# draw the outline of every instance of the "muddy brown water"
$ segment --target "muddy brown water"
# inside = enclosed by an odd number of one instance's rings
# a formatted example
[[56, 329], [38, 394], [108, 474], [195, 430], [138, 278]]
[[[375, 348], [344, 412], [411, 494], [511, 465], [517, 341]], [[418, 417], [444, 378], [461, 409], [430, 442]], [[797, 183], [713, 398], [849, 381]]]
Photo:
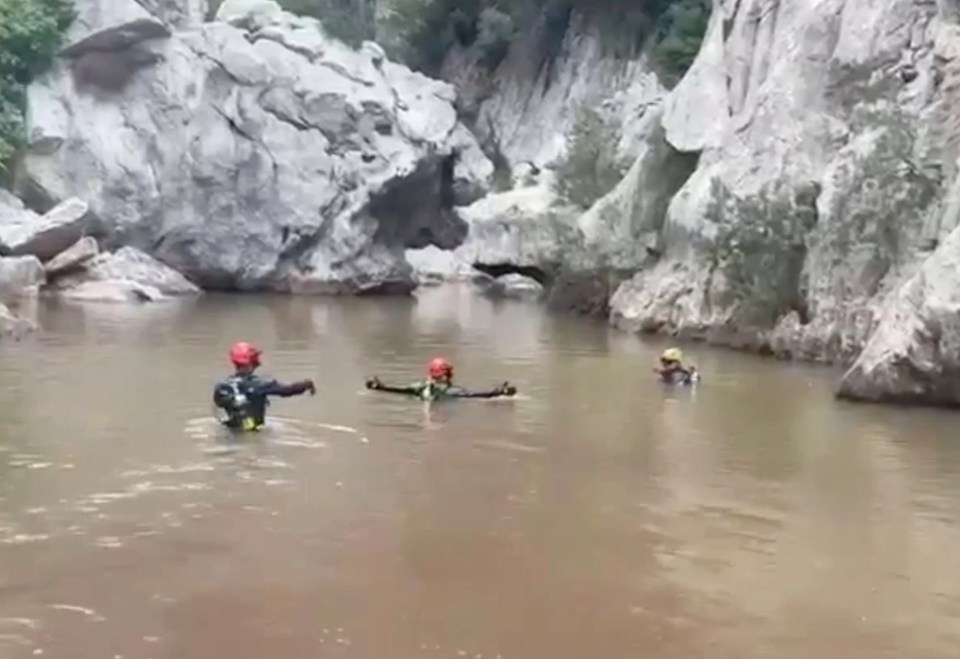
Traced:
[[[42, 338], [0, 350], [0, 658], [246, 659], [340, 657], [347, 659], [778, 658], [956, 658], [960, 653], [960, 417], [952, 413], [849, 406], [832, 400], [832, 371], [700, 348], [687, 349], [706, 377], [696, 390], [668, 390], [654, 383], [649, 370], [662, 344], [648, 343], [581, 319], [551, 317], [532, 305], [480, 300], [467, 289], [443, 287], [412, 300], [211, 298], [192, 304], [149, 307], [44, 307]], [[277, 401], [270, 431], [243, 443], [229, 442], [211, 419], [209, 397], [230, 341], [243, 337], [263, 345], [268, 372], [287, 379], [314, 377], [318, 396]], [[516, 401], [434, 405], [361, 391], [365, 375], [403, 381], [419, 377], [429, 356], [449, 355], [463, 383], [484, 387], [510, 379], [525, 394]]]

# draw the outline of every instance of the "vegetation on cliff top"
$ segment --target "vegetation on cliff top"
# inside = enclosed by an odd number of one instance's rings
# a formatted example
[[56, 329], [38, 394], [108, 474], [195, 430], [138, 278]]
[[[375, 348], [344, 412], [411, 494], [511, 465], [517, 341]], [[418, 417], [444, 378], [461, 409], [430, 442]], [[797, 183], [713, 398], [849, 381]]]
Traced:
[[710, 0], [278, 0], [286, 10], [319, 19], [332, 35], [354, 45], [365, 39], [382, 38], [392, 57], [426, 73], [436, 75], [446, 55], [454, 45], [475, 47], [481, 54], [481, 60], [492, 69], [502, 60], [513, 40], [539, 21], [549, 51], [551, 44], [558, 48], [569, 26], [572, 13], [577, 12], [599, 27], [609, 54], [618, 57], [632, 57], [646, 48], [661, 75], [668, 84], [676, 82], [691, 64], [700, 47], [712, 6]]
[[0, 175], [6, 171], [6, 165], [16, 150], [26, 140], [25, 110], [26, 106], [26, 89], [30, 82], [48, 69], [61, 45], [63, 36], [76, 16], [70, 0], [0, 0]]
[[399, 35], [400, 52], [394, 53], [413, 67], [436, 74], [446, 53], [455, 45], [478, 47], [488, 65], [497, 66], [513, 39], [536, 21], [542, 21], [547, 43], [560, 43], [566, 32], [573, 12], [578, 12], [599, 27], [610, 55], [629, 58], [648, 48], [653, 61], [668, 83], [678, 80], [690, 65], [699, 49], [711, 10], [711, 0], [394, 0], [388, 18], [389, 30]]
[[568, 154], [558, 166], [556, 173], [556, 191], [559, 197], [569, 205], [585, 210], [616, 186], [628, 169], [628, 164], [617, 157], [618, 128], [595, 110], [589, 107], [580, 107], [575, 121]]

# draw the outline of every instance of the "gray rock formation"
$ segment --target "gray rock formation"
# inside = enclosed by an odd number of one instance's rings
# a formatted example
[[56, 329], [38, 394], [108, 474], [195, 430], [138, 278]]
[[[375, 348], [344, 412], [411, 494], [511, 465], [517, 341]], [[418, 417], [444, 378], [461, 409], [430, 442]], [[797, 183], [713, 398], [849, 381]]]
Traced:
[[484, 276], [468, 263], [460, 259], [451, 251], [439, 249], [435, 246], [429, 246], [421, 249], [406, 251], [405, 258], [413, 269], [417, 285], [426, 286], [441, 284], [447, 282], [465, 282]]
[[196, 26], [197, 4], [162, 0], [142, 3], [148, 16], [138, 14], [139, 3], [123, 0], [120, 9], [101, 1], [83, 0], [78, 4], [101, 9], [84, 12], [84, 29], [67, 48], [63, 66], [29, 90], [30, 143], [17, 176], [17, 191], [31, 206], [45, 209], [73, 195], [88, 200], [95, 219], [89, 231], [107, 250], [128, 244], [149, 253], [205, 288], [313, 293], [406, 290], [415, 284], [403, 250], [434, 245], [454, 248], [462, 239], [466, 228], [449, 210], [454, 200], [471, 201], [488, 188], [492, 167], [472, 137], [457, 121], [453, 89], [386, 60], [374, 43], [355, 51], [325, 35], [318, 22], [283, 13], [269, 0], [228, 0], [219, 8], [222, 21]]
[[960, 406], [960, 228], [957, 228], [913, 276], [900, 286], [885, 305], [879, 317], [876, 328], [859, 357], [841, 380], [838, 392], [841, 397], [860, 400], [934, 404], [949, 406]]
[[87, 204], [80, 199], [70, 198], [58, 205], [42, 216], [25, 209], [15, 212], [6, 211], [0, 221], [0, 254], [7, 256], [33, 255], [44, 261], [51, 259], [79, 240], [83, 234], [90, 218]]
[[[932, 2], [835, 0], [825, 3], [725, 0], [717, 3], [706, 40], [692, 69], [665, 102], [662, 121], [666, 142], [677, 152], [670, 159], [698, 157], [697, 168], [672, 199], [656, 236], [656, 258], [618, 290], [611, 303], [613, 322], [628, 329], [686, 335], [808, 359], [845, 362], [857, 356], [874, 326], [879, 303], [930, 254], [931, 248], [956, 225], [958, 204], [947, 193], [956, 186], [958, 47], [956, 17]], [[664, 161], [653, 159], [634, 174], [648, 179], [664, 168]]]
[[182, 296], [193, 296], [201, 293], [200, 289], [182, 275], [145, 253], [131, 247], [124, 247], [113, 253], [102, 253], [86, 260], [77, 269], [50, 282], [50, 287], [55, 294], [64, 299], [91, 301], [156, 301]]
[[[637, 153], [645, 134], [642, 127], [647, 114], [660, 106], [666, 91], [643, 58], [615, 58], [604, 48], [603, 29], [575, 11], [561, 16], [542, 15], [517, 37], [502, 62], [491, 73], [483, 61], [483, 53], [474, 48], [451, 52], [444, 63], [442, 77], [456, 85], [460, 95], [460, 108], [485, 146], [502, 154], [516, 181], [531, 166], [542, 172], [549, 170], [564, 156], [580, 108], [602, 109], [619, 126], [622, 137], [617, 146], [622, 156], [631, 157]], [[550, 41], [558, 32], [562, 35], [559, 44]]]
[[514, 273], [499, 276], [483, 286], [483, 293], [488, 297], [496, 299], [502, 298], [515, 299], [538, 299], [544, 294], [544, 287], [537, 281], [529, 277]]
[[468, 233], [463, 243], [453, 251], [457, 258], [474, 266], [487, 267], [505, 266], [527, 268], [551, 269], [570, 257], [573, 245], [577, 244], [578, 238], [572, 219], [575, 215], [571, 210], [558, 206], [555, 197], [548, 188], [538, 186], [518, 189], [489, 195], [469, 206], [456, 209], [457, 214], [468, 228]]
[[85, 263], [99, 254], [99, 246], [96, 240], [89, 236], [85, 236], [43, 265], [47, 277], [53, 277], [79, 270]]

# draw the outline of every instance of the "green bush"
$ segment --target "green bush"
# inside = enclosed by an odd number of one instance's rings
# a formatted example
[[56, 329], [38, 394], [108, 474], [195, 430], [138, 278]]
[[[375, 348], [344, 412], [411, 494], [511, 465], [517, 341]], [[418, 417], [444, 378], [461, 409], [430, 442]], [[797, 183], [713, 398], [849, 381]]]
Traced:
[[69, 0], [0, 0], [0, 173], [6, 172], [6, 165], [14, 153], [25, 141], [25, 124], [26, 90], [28, 85], [51, 66], [62, 41], [63, 36], [76, 16]]
[[693, 62], [700, 48], [707, 26], [711, 11], [710, 0], [672, 0], [660, 16], [658, 28], [652, 51], [653, 58], [658, 71], [666, 84], [671, 85], [679, 81]]
[[279, 0], [279, 4], [287, 11], [299, 15], [317, 18], [330, 35], [354, 47], [359, 46], [361, 42], [374, 37], [374, 3], [370, 0]]
[[736, 308], [735, 319], [742, 326], [769, 327], [787, 310], [803, 308], [801, 289], [801, 274], [806, 252], [806, 237], [812, 229], [816, 219], [814, 214], [805, 212], [798, 200], [803, 197], [784, 190], [765, 189], [748, 198], [735, 197], [718, 179], [711, 181], [712, 201], [707, 213], [708, 220], [715, 224], [716, 231], [711, 264], [724, 275]]
[[456, 44], [479, 47], [481, 60], [491, 68], [499, 64], [515, 36], [535, 21], [543, 20], [544, 35], [549, 43], [561, 42], [568, 28], [570, 12], [575, 10], [600, 28], [607, 54], [617, 57], [633, 57], [649, 45], [655, 65], [669, 83], [680, 78], [693, 61], [704, 35], [711, 10], [711, 0], [394, 0], [387, 23], [388, 30], [398, 37], [398, 46], [391, 54], [413, 67], [429, 73], [436, 73], [449, 49]]
[[513, 38], [527, 4], [542, 2], [544, 0], [393, 0], [386, 21], [386, 29], [397, 37], [398, 45], [391, 54], [412, 67], [428, 73], [436, 73], [450, 48], [456, 44], [464, 46], [477, 45], [481, 53], [481, 59], [491, 67], [499, 63]]
[[617, 127], [606, 120], [592, 108], [581, 108], [574, 124], [571, 143], [567, 156], [559, 165], [556, 172], [556, 191], [559, 197], [568, 204], [585, 210], [613, 188], [623, 178], [628, 166], [616, 156], [618, 137]]

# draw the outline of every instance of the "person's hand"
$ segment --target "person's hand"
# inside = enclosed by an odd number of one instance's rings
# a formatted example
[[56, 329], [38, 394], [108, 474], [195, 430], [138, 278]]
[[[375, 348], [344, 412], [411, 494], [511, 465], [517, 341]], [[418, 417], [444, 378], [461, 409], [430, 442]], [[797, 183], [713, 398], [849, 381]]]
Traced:
[[513, 396], [517, 393], [517, 389], [508, 382], [504, 382], [500, 389], [501, 394], [508, 396]]
[[383, 385], [377, 377], [374, 377], [366, 381], [366, 388], [371, 390], [375, 390], [379, 389]]
[[307, 391], [309, 392], [311, 396], [314, 396], [316, 392], [316, 388], [314, 382], [311, 380], [307, 380], [306, 385], [307, 383]]

